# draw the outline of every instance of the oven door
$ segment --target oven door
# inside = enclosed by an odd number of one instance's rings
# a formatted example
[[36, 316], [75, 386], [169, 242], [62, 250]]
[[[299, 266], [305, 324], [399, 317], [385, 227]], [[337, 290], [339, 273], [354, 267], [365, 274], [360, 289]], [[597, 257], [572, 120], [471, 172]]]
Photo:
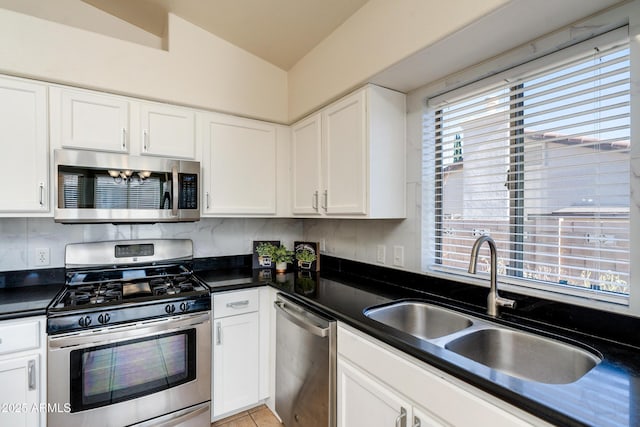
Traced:
[[142, 422], [200, 405], [210, 401], [211, 331], [210, 312], [187, 315], [81, 333], [52, 336], [48, 337], [48, 404], [56, 410], [49, 411], [47, 422], [50, 427], [63, 426], [123, 426]]

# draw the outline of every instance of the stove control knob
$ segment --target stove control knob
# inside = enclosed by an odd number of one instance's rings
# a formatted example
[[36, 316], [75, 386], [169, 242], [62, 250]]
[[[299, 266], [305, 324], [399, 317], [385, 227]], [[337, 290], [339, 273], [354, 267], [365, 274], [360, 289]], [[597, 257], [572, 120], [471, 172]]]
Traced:
[[79, 325], [82, 327], [88, 327], [91, 323], [92, 321], [90, 316], [84, 316], [79, 319]]
[[186, 302], [182, 302], [180, 305], [180, 310], [183, 312], [187, 312], [189, 308], [189, 304]]
[[165, 309], [166, 313], [171, 314], [175, 312], [175, 306], [172, 304], [167, 304], [165, 307]]
[[108, 323], [110, 320], [110, 315], [107, 313], [103, 313], [98, 316], [98, 319], [99, 323], [104, 324]]

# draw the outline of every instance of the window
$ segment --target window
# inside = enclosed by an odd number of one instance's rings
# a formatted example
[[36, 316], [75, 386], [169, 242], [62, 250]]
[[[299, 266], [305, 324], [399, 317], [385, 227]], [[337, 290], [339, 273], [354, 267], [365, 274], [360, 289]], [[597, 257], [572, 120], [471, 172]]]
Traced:
[[[429, 270], [466, 273], [472, 244], [482, 234], [491, 234], [498, 247], [498, 272], [501, 280], [524, 286], [577, 295], [588, 293], [590, 297], [619, 302], [627, 300], [630, 289], [630, 58], [626, 29], [621, 29], [429, 100], [424, 123], [423, 166], [426, 193], [423, 205], [432, 204], [433, 210], [425, 209], [423, 230], [429, 237], [424, 262]], [[481, 262], [489, 270], [487, 255]]]

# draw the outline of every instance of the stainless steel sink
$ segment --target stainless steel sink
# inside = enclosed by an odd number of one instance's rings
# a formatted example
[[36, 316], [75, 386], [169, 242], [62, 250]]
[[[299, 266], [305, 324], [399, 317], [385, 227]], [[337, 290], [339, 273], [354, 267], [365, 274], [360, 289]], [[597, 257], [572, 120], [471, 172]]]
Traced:
[[578, 380], [598, 364], [601, 359], [593, 354], [577, 347], [531, 334], [508, 329], [496, 328], [489, 328], [475, 331], [455, 339], [445, 344], [445, 348], [465, 357], [511, 376], [527, 380], [550, 384], [567, 384]]
[[368, 317], [379, 322], [417, 337], [429, 340], [449, 335], [469, 327], [474, 323], [469, 318], [446, 309], [426, 303], [420, 302], [400, 302], [389, 305], [366, 310], [364, 314]]

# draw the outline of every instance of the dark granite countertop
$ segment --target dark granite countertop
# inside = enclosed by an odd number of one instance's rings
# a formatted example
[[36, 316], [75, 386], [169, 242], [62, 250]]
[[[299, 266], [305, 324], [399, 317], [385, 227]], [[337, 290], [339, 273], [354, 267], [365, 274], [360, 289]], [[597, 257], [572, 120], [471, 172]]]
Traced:
[[[201, 272], [201, 277], [210, 283], [214, 292], [268, 284], [285, 293], [408, 354], [555, 425], [572, 426], [640, 426], [640, 349], [632, 336], [638, 328], [626, 330], [628, 342], [622, 342], [606, 335], [599, 335], [592, 333], [610, 330], [612, 325], [589, 324], [578, 308], [570, 321], [557, 314], [566, 310], [565, 305], [544, 304], [539, 300], [522, 299], [522, 311], [505, 311], [499, 319], [491, 319], [485, 313], [486, 289], [451, 282], [441, 293], [435, 293], [430, 285], [419, 286], [394, 283], [392, 279], [408, 279], [406, 272], [393, 273], [379, 268], [348, 261], [323, 259], [323, 271], [309, 280], [300, 281], [296, 272], [273, 276], [270, 281], [256, 276], [249, 282], [250, 269], [239, 269], [237, 278], [232, 271]], [[580, 379], [570, 384], [544, 384], [515, 378], [479, 364], [436, 345], [422, 340], [369, 319], [362, 313], [366, 308], [402, 299], [417, 299], [450, 308], [487, 321], [592, 348], [602, 356], [602, 362]], [[620, 318], [603, 315], [592, 320], [597, 323], [617, 322]], [[422, 275], [407, 280], [437, 281]], [[626, 320], [631, 323], [620, 322], [619, 327], [634, 326], [632, 320]], [[550, 322], [549, 317], [562, 319], [557, 326]], [[535, 314], [536, 310], [542, 310], [543, 314]], [[224, 278], [218, 284], [215, 278]]]
[[64, 285], [64, 269], [40, 269], [38, 270], [0, 272], [0, 320], [42, 315], [46, 315], [46, 309], [49, 304]]
[[[486, 317], [486, 288], [330, 257], [323, 257], [323, 272], [309, 276], [296, 273], [277, 275], [273, 272], [261, 273], [250, 268], [250, 256], [239, 256], [195, 261], [196, 273], [217, 292], [267, 285], [287, 294], [408, 354], [553, 424], [567, 426], [581, 425], [604, 426], [640, 426], [640, 333], [640, 319], [513, 294], [503, 293], [508, 297], [519, 300], [516, 310], [504, 310], [498, 320]], [[369, 319], [362, 313], [365, 308], [403, 299], [416, 299], [451, 308], [474, 317], [564, 341], [569, 341], [595, 349], [602, 357], [602, 362], [580, 379], [570, 384], [544, 384], [514, 378], [474, 362], [445, 349]], [[64, 269], [42, 269], [28, 271], [0, 272], [0, 320], [46, 314], [46, 307], [64, 284]]]

